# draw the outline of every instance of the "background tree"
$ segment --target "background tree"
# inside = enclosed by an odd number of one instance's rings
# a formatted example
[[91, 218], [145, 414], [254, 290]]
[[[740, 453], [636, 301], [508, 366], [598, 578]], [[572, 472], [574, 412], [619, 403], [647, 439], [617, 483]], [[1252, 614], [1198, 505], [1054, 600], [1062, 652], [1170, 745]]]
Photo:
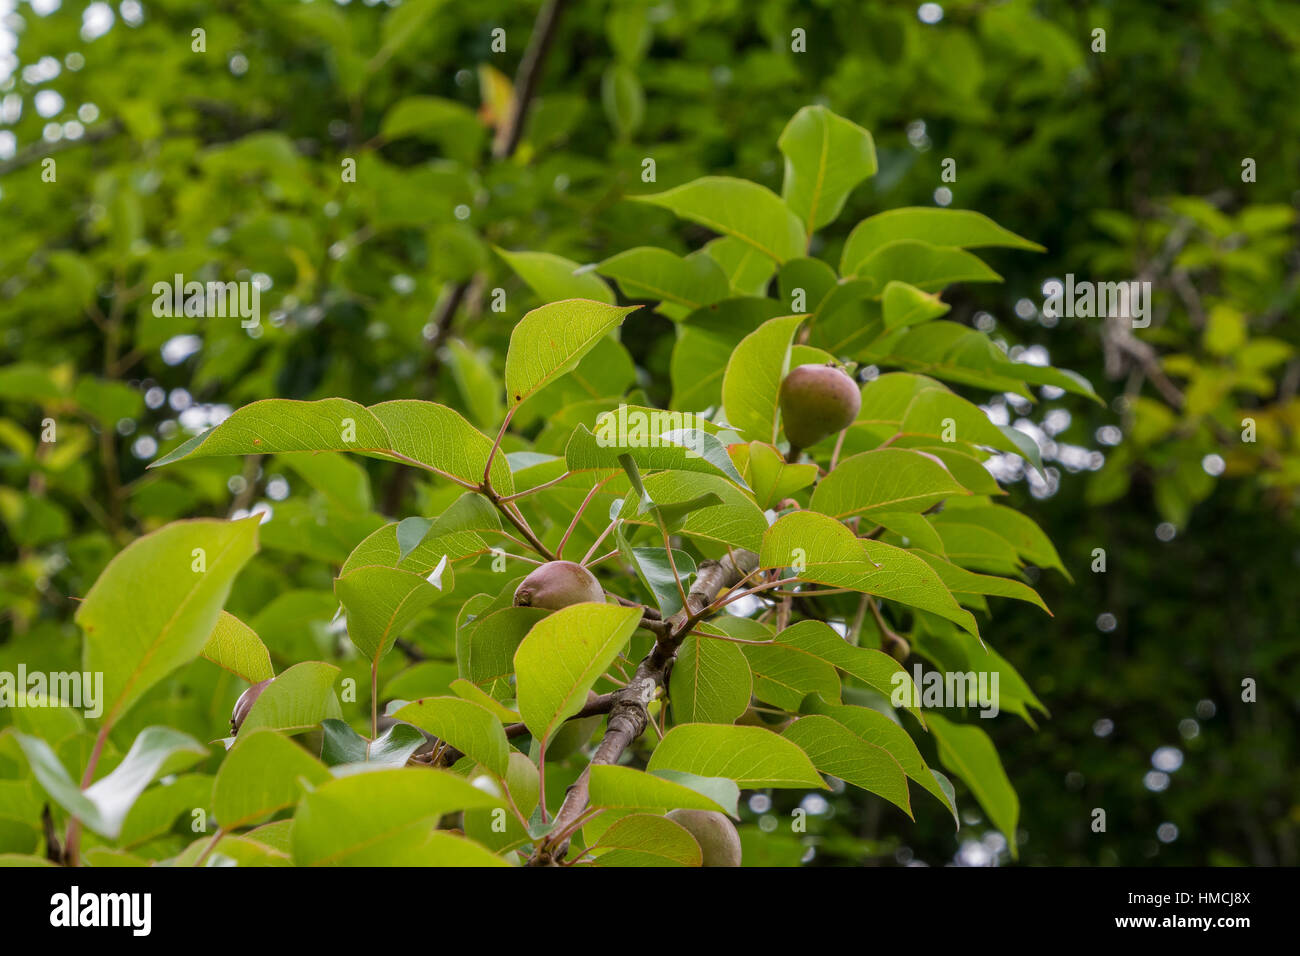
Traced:
[[[459, 491], [392, 465], [326, 455], [204, 459], [146, 472], [156, 455], [255, 399], [344, 396], [363, 405], [415, 396], [453, 407], [491, 434], [507, 408], [495, 389], [515, 318], [555, 296], [511, 254], [529, 250], [593, 265], [642, 245], [688, 254], [715, 234], [625, 196], [666, 191], [709, 174], [745, 177], [780, 192], [785, 164], [774, 145], [797, 110], [820, 101], [874, 134], [879, 168], [809, 250], [836, 265], [852, 225], [881, 210], [924, 204], [983, 211], [1048, 252], [989, 251], [1003, 286], [953, 285], [946, 317], [1004, 342], [1011, 356], [1080, 370], [1096, 384], [1106, 407], [1035, 388], [1035, 406], [986, 385], [957, 388], [1036, 440], [1045, 461], [1041, 480], [1009, 454], [994, 463], [1013, 505], [1041, 523], [1075, 580], [1035, 579], [1055, 617], [999, 601], [990, 631], [1051, 713], [1035, 733], [1011, 715], [988, 723], [1020, 798], [1022, 859], [1034, 862], [1294, 862], [1295, 613], [1285, 596], [1294, 571], [1295, 431], [1295, 123], [1285, 106], [1296, 84], [1298, 23], [1289, 5], [1111, 7], [1057, 3], [945, 4], [938, 23], [931, 5], [622, 6], [485, 4], [470, 11], [408, 1], [397, 8], [248, 3], [201, 15], [184, 3], [18, 9], [0, 133], [0, 203], [10, 228], [0, 257], [5, 461], [2, 670], [66, 670], [81, 660], [75, 603], [126, 543], [181, 516], [274, 512], [226, 607], [254, 627], [275, 661], [332, 660], [365, 688], [370, 671], [334, 626], [333, 578], [358, 542], [395, 517], [444, 514]], [[747, 862], [1008, 861], [1006, 838], [989, 834], [971, 799], [957, 844], [941, 813], [904, 822], [878, 796], [831, 794], [799, 838], [747, 840]], [[243, 683], [198, 660], [146, 694], [114, 732], [125, 748], [143, 726], [166, 725], [206, 741], [218, 733]], [[1099, 279], [1150, 278], [1156, 291], [1153, 328], [1117, 337], [1096, 320], [1043, 317], [1043, 282], [1069, 273]], [[627, 362], [601, 364], [614, 394], [669, 406], [679, 319], [661, 309], [632, 312], [621, 328]], [[264, 284], [261, 327], [153, 315], [152, 282], [175, 274]], [[417, 697], [416, 673], [441, 681], [452, 651], [433, 611], [411, 631], [380, 677], [384, 698]], [[559, 406], [520, 410], [501, 447], [507, 454], [559, 440]], [[757, 792], [741, 807], [746, 829], [784, 820], [803, 794]], [[4, 849], [29, 853], [40, 841], [39, 818], [24, 804], [0, 818]], [[42, 733], [77, 778], [94, 740], [60, 723]], [[181, 851], [194, 836], [173, 814], [145, 844], [152, 858]], [[556, 13], [554, 37], [527, 98], [526, 48]], [[27, 762], [9, 748], [5, 779], [25, 778]], [[1110, 808], [1106, 835], [1088, 830], [1092, 808]], [[364, 696], [347, 719], [365, 731], [371, 702]], [[782, 285], [759, 276], [747, 290], [783, 296]], [[490, 310], [494, 289], [505, 289], [509, 320]], [[1258, 703], [1241, 702], [1245, 677], [1260, 681]], [[1095, 547], [1107, 550], [1106, 574], [1090, 572]], [[656, 184], [641, 182], [644, 158], [655, 159]], [[1257, 441], [1241, 442], [1245, 418], [1255, 419]], [[792, 30], [804, 30], [807, 53], [792, 51]], [[58, 440], [39, 441], [48, 418]]]

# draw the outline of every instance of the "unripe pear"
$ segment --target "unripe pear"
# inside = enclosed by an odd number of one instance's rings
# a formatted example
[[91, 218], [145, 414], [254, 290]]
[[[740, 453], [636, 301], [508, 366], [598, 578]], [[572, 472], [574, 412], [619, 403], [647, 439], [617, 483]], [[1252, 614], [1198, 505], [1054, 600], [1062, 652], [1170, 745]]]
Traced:
[[230, 722], [232, 735], [236, 734], [246, 719], [256, 701], [274, 679], [270, 678], [253, 684], [243, 692], [234, 706]]
[[851, 377], [833, 365], [802, 365], [792, 370], [781, 383], [779, 401], [785, 433], [793, 451], [807, 448], [849, 426], [856, 418], [861, 406], [861, 394], [857, 385]]
[[513, 602], [514, 606], [527, 606], [555, 610], [583, 602], [604, 603], [604, 592], [594, 575], [582, 565], [570, 561], [556, 560], [539, 566], [526, 577], [515, 591]]
[[727, 816], [719, 812], [694, 809], [675, 809], [666, 814], [667, 818], [686, 829], [700, 845], [703, 856], [702, 865], [706, 867], [741, 867], [742, 851], [740, 838], [734, 826]]

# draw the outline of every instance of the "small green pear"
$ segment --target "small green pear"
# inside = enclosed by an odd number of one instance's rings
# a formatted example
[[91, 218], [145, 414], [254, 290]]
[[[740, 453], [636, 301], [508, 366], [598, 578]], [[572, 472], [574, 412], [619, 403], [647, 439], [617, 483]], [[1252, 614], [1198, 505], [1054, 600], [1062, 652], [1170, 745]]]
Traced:
[[556, 610], [582, 602], [604, 603], [604, 592], [594, 575], [582, 565], [571, 561], [557, 560], [539, 566], [524, 579], [515, 591], [513, 605]]
[[792, 370], [781, 383], [779, 401], [785, 433], [794, 451], [805, 449], [849, 426], [856, 418], [861, 406], [861, 392], [852, 378], [833, 365], [802, 365]]
[[669, 812], [666, 817], [687, 830], [700, 845], [703, 855], [703, 867], [741, 867], [742, 851], [741, 843], [737, 830], [727, 816], [719, 812], [694, 809], [676, 809]]

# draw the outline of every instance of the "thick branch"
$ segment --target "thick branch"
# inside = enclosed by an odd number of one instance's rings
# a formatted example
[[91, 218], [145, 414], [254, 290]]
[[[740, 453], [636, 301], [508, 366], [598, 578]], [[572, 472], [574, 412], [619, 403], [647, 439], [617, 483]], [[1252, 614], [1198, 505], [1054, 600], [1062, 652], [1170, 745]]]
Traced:
[[649, 724], [648, 706], [662, 686], [680, 645], [696, 622], [721, 592], [736, 585], [757, 567], [757, 556], [750, 552], [742, 551], [718, 561], [702, 561], [684, 608], [668, 619], [667, 627], [647, 656], [641, 661], [628, 685], [612, 694], [613, 701], [606, 731], [588, 767], [570, 788], [556, 816], [552, 836], [543, 842], [529, 864], [535, 866], [556, 865], [566, 854], [571, 831], [587, 808], [590, 766], [616, 764], [624, 752]]
[[506, 122], [499, 127], [493, 145], [493, 156], [498, 159], [507, 158], [513, 154], [521, 137], [528, 111], [536, 91], [542, 67], [567, 0], [548, 0], [540, 11], [534, 24], [534, 28], [516, 75], [510, 113]]

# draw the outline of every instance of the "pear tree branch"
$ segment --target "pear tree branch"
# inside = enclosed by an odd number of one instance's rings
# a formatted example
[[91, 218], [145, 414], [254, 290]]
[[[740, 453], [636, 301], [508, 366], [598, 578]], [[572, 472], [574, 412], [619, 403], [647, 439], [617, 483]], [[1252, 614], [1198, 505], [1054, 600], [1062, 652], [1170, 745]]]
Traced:
[[682, 642], [697, 622], [708, 612], [720, 593], [735, 586], [754, 572], [758, 563], [758, 556], [746, 550], [729, 554], [718, 561], [704, 561], [700, 565], [683, 609], [670, 617], [651, 650], [639, 664], [627, 686], [613, 693], [606, 732], [586, 769], [569, 789], [556, 815], [553, 829], [530, 859], [529, 866], [559, 866], [567, 851], [570, 837], [581, 824], [589, 799], [589, 776], [591, 766], [616, 765], [624, 752], [649, 724], [648, 704], [655, 699]]

